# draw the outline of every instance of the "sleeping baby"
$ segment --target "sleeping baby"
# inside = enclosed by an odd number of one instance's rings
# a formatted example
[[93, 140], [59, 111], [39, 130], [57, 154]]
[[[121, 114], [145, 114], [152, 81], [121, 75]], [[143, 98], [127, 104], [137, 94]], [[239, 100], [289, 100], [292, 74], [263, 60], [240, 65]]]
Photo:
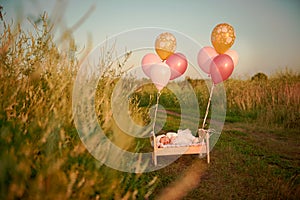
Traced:
[[199, 138], [196, 137], [192, 135], [191, 131], [188, 129], [184, 129], [186, 130], [178, 130], [178, 132], [177, 133], [173, 132], [169, 132], [165, 135], [163, 135], [157, 136], [158, 146], [159, 147], [163, 147], [161, 146], [169, 144], [180, 145], [187, 145], [194, 144], [199, 142]]

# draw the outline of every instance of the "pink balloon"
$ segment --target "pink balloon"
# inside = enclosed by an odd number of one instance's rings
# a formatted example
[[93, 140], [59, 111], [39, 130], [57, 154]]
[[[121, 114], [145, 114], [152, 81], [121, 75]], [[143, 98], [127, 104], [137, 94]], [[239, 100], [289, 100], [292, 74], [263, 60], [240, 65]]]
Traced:
[[212, 61], [214, 57], [216, 57], [218, 54], [214, 48], [209, 46], [207, 46], [200, 49], [200, 50], [197, 57], [198, 65], [205, 73], [210, 74], [210, 66]]
[[232, 59], [231, 58], [231, 57], [226, 54], [220, 54], [214, 58], [212, 64], [211, 62], [210, 71], [211, 77], [214, 84], [217, 84], [223, 81], [227, 80], [232, 73], [234, 68], [234, 64]]
[[181, 53], [174, 53], [167, 58], [166, 63], [170, 68], [171, 70], [171, 75], [170, 80], [172, 80], [182, 75], [186, 71], [188, 63], [186, 57]]
[[226, 51], [225, 54], [229, 55], [232, 59], [235, 67], [238, 63], [239, 57], [237, 52], [233, 50], [230, 49]]
[[159, 63], [151, 65], [150, 77], [152, 81], [155, 85], [159, 92], [167, 85], [171, 76], [171, 72], [169, 67], [166, 63], [162, 62]]
[[155, 54], [151, 53], [149, 53], [145, 55], [142, 60], [142, 69], [146, 76], [150, 77], [150, 74], [151, 68], [150, 68], [152, 64], [161, 63], [161, 60], [159, 56]]

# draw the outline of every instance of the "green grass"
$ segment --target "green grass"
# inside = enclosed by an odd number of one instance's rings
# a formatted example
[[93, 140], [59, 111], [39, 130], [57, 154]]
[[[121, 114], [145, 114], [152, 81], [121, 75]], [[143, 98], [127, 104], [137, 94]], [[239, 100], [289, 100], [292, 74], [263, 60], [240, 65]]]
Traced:
[[[300, 192], [300, 174], [299, 155], [294, 155], [294, 150], [298, 148], [299, 143], [295, 143], [294, 146], [289, 143], [289, 138], [296, 136], [292, 134], [284, 134], [285, 140], [276, 138], [277, 134], [285, 133], [284, 129], [278, 130], [272, 130], [277, 133], [269, 133], [270, 128], [265, 128], [262, 130], [253, 129], [254, 124], [241, 123], [225, 125], [225, 129], [215, 147], [211, 153], [211, 162], [208, 166], [203, 158], [200, 162], [197, 157], [193, 155], [187, 155], [183, 156], [171, 165], [155, 173], [159, 174], [159, 186], [156, 192], [159, 194], [163, 194], [166, 187], [177, 180], [181, 180], [183, 174], [196, 164], [199, 168], [193, 169], [201, 172], [201, 176], [197, 181], [197, 186], [188, 191], [186, 194], [181, 196], [184, 199], [295, 199], [299, 198]], [[274, 151], [272, 144], [277, 142], [280, 146]], [[276, 140], [268, 144], [263, 144], [270, 140]], [[300, 137], [298, 134], [295, 139], [299, 141]], [[153, 196], [153, 199], [157, 198]]]

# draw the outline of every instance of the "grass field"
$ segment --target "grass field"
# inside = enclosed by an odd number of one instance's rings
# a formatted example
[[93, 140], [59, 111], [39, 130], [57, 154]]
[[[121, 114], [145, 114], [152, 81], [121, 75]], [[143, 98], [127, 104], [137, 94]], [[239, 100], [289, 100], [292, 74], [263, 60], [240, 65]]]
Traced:
[[[71, 37], [66, 37], [64, 41], [67, 51], [60, 51], [53, 40], [45, 14], [37, 24], [33, 33], [23, 31], [20, 27], [14, 28], [2, 21], [3, 30], [1, 34], [0, 55], [0, 178], [0, 199], [172, 199], [299, 199], [300, 195], [300, 115], [300, 75], [287, 70], [273, 75], [266, 80], [242, 80], [230, 79], [224, 83], [227, 96], [227, 113], [225, 125], [219, 141], [211, 152], [211, 164], [206, 164], [205, 159], [200, 159], [195, 155], [184, 155], [172, 164], [158, 171], [137, 174], [121, 172], [107, 167], [92, 157], [81, 142], [74, 124], [72, 109], [72, 89], [80, 62], [74, 54], [76, 48]], [[121, 132], [112, 119], [112, 114], [109, 108], [112, 88], [117, 79], [108, 79], [99, 83], [98, 87], [104, 89], [96, 91], [96, 109], [102, 128], [111, 134], [109, 138], [114, 142], [114, 135]], [[153, 86], [136, 92], [136, 101], [131, 101], [130, 110], [136, 122], [143, 125], [149, 123], [149, 115], [145, 115], [155, 100], [155, 90]], [[208, 91], [203, 81], [189, 79], [201, 107], [206, 106]], [[179, 111], [178, 103], [171, 92], [165, 90], [159, 102], [174, 114]], [[151, 149], [148, 139], [138, 145], [133, 138], [129, 139], [123, 134], [125, 143], [117, 144], [126, 149]], [[176, 121], [181, 119], [173, 115], [169, 115], [164, 130], [178, 129]]]
[[299, 137], [298, 131], [294, 131], [281, 129], [264, 128], [251, 123], [226, 123], [222, 134], [217, 144], [211, 153], [211, 162], [208, 166], [205, 159], [199, 160], [196, 155], [191, 156], [185, 155], [168, 167], [156, 172], [160, 177], [156, 191], [158, 195], [162, 199], [169, 197], [174, 197], [174, 199], [295, 199], [299, 198]]

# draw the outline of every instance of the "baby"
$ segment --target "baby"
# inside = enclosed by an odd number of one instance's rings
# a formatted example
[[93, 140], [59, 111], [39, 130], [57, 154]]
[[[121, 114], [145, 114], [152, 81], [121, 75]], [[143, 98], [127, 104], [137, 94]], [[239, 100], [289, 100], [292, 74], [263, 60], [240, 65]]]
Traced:
[[159, 138], [159, 143], [164, 144], [162, 145], [172, 144], [177, 136], [177, 133], [174, 133], [171, 135], [166, 134], [168, 135], [161, 135], [160, 140]]
[[157, 137], [158, 141], [158, 146], [160, 147], [164, 145], [170, 144], [183, 145], [187, 145], [197, 143], [199, 142], [199, 138], [196, 137], [192, 135], [191, 131], [188, 129], [184, 129], [186, 130], [178, 130], [178, 133], [170, 132], [165, 135], [161, 135]]

